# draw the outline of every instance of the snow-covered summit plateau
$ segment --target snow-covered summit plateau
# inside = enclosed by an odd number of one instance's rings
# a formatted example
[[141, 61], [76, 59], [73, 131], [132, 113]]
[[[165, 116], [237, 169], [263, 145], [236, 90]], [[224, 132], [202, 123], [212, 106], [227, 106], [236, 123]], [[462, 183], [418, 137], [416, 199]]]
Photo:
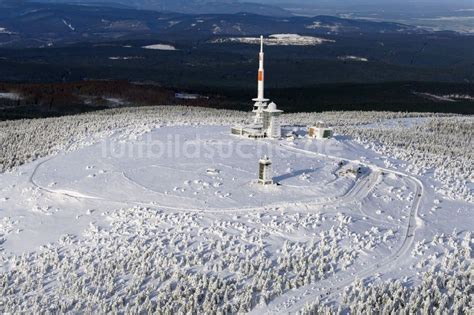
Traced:
[[[281, 115], [284, 139], [247, 139], [230, 135], [229, 126], [240, 123], [250, 123], [251, 117], [248, 113], [197, 108], [164, 106], [144, 109], [117, 109], [69, 117], [0, 123], [0, 296], [0, 312], [105, 313], [243, 313], [268, 314], [291, 313], [353, 313], [442, 312], [467, 313], [473, 309], [472, 287], [473, 167], [472, 133], [474, 121], [472, 117], [412, 113], [359, 112], [303, 113]], [[334, 139], [310, 139], [303, 125], [313, 125], [321, 119], [332, 125], [335, 131]], [[271, 156], [274, 185], [264, 186], [257, 183], [258, 160], [264, 155]]]
[[[332, 40], [319, 37], [309, 36], [304, 36], [297, 34], [274, 34], [264, 39], [265, 45], [272, 46], [313, 46], [320, 45], [326, 43], [332, 43], [336, 41]], [[256, 44], [260, 44], [260, 38], [256, 37], [230, 37], [228, 38], [221, 38], [211, 41], [214, 43], [226, 43], [228, 42], [233, 43]]]

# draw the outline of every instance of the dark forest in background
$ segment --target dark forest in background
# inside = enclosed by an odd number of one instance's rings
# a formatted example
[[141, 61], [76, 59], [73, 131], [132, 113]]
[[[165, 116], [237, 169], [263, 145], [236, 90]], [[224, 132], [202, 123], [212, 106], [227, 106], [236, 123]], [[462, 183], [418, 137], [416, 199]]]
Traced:
[[[264, 34], [291, 33], [321, 37], [332, 41], [314, 46], [266, 46], [266, 75], [267, 95], [286, 111], [361, 110], [429, 111], [473, 114], [474, 110], [474, 53], [474, 37], [453, 32], [432, 32], [395, 23], [379, 23], [343, 19], [325, 16], [312, 18], [292, 17], [261, 17], [249, 14], [190, 15], [111, 8], [29, 4], [21, 2], [0, 10], [0, 56], [0, 93], [15, 92], [22, 96], [20, 100], [0, 98], [0, 119], [8, 119], [69, 114], [118, 106], [140, 106], [178, 104], [250, 110], [252, 105], [250, 101], [256, 95], [257, 46], [237, 43], [211, 43], [217, 39]], [[154, 44], [168, 44], [177, 47], [175, 51], [148, 50], [142, 47]], [[197, 100], [185, 100], [174, 97], [179, 91], [202, 95]], [[366, 58], [368, 62], [344, 59], [345, 55]], [[107, 98], [122, 99], [122, 103], [111, 103]], [[313, 29], [308, 25], [319, 25]]]

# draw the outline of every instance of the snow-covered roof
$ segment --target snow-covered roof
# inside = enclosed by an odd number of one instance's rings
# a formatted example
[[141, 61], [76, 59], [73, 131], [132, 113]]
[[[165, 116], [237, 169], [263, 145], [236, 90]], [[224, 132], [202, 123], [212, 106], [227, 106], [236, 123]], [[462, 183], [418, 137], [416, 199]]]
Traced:
[[277, 105], [273, 102], [268, 105], [267, 109], [263, 110], [266, 112], [275, 113], [281, 113], [284, 111], [277, 109]]
[[243, 131], [248, 134], [253, 135], [257, 135], [262, 134], [262, 133], [261, 129], [248, 128], [244, 128]]
[[264, 157], [260, 159], [260, 163], [268, 165], [272, 164], [272, 162], [269, 157], [265, 155]]

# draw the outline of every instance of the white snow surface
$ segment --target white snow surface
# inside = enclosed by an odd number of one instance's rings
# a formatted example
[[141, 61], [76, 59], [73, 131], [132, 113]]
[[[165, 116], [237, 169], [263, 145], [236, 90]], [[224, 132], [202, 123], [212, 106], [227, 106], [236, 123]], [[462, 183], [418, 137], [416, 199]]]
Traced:
[[178, 50], [173, 46], [168, 44], [167, 44], [155, 44], [151, 45], [144, 46], [141, 48], [152, 50], [172, 51]]
[[20, 94], [13, 92], [0, 92], [0, 99], [18, 100], [22, 99], [22, 96]]
[[70, 30], [74, 31], [76, 30], [74, 26], [70, 23], [69, 23], [64, 19], [62, 19], [63, 24], [67, 26]]
[[332, 25], [326, 24], [324, 24], [319, 21], [316, 21], [312, 23], [314, 24], [307, 25], [306, 28], [309, 29], [327, 29], [329, 33], [330, 32], [336, 33], [340, 30], [341, 26], [341, 25], [337, 23]]
[[444, 102], [448, 102], [467, 101], [474, 101], [474, 97], [470, 95], [466, 94], [456, 94], [438, 95], [430, 93], [418, 92], [413, 92], [415, 95], [432, 100], [432, 101], [439, 102], [439, 101]]
[[143, 59], [143, 57], [137, 56], [113, 56], [108, 58], [110, 59], [108, 60], [128, 60]]
[[338, 59], [345, 61], [353, 61], [366, 62], [370, 61], [368, 59], [364, 57], [361, 57], [349, 55], [347, 56], [339, 56]]
[[[304, 36], [296, 34], [274, 34], [264, 39], [265, 45], [274, 46], [312, 46], [321, 45], [321, 44], [334, 42], [336, 41], [323, 38], [310, 36]], [[231, 37], [227, 38], [222, 38], [211, 41], [214, 43], [234, 42], [248, 44], [260, 44], [260, 38], [256, 37]]]
[[9, 30], [3, 27], [0, 27], [0, 34], [13, 34], [12, 32], [8, 31]]
[[[65, 312], [125, 310], [132, 312], [160, 310], [205, 313], [215, 310], [261, 314], [292, 313], [313, 308], [314, 301], [342, 303], [341, 294], [358, 279], [382, 283], [388, 279], [405, 279], [414, 286], [419, 280], [419, 275], [442, 261], [442, 255], [452, 251], [457, 265], [473, 263], [466, 251], [473, 246], [470, 232], [474, 222], [473, 202], [447, 199], [436, 188], [442, 185], [432, 173], [413, 173], [409, 162], [387, 154], [380, 148], [341, 134], [332, 139], [321, 141], [307, 138], [305, 127], [291, 127], [293, 121], [302, 121], [304, 114], [282, 116], [289, 125], [283, 133], [295, 132], [295, 140], [247, 140], [232, 136], [226, 123], [229, 112], [222, 112], [221, 124], [193, 123], [194, 110], [185, 108], [175, 122], [153, 124], [144, 119], [133, 121], [133, 129], [124, 126], [70, 140], [68, 145], [56, 152], [0, 174], [0, 266], [4, 283], [2, 308], [7, 312], [19, 312], [33, 309]], [[344, 126], [364, 133], [422, 127], [432, 123], [429, 117], [386, 119], [359, 126]], [[264, 187], [255, 183], [259, 158], [266, 154], [272, 157], [274, 180], [280, 184]], [[209, 111], [208, 120], [215, 112]]]

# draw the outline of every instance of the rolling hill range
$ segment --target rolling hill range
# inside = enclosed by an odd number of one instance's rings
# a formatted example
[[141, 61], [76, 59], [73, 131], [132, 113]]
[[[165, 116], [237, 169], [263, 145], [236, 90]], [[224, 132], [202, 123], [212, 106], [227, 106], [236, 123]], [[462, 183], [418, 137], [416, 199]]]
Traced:
[[[0, 91], [6, 95], [23, 91], [25, 87], [14, 84], [36, 84], [49, 90], [46, 84], [79, 82], [95, 80], [120, 81], [161, 87], [172, 95], [165, 99], [167, 104], [186, 103], [173, 98], [174, 92], [184, 92], [206, 96], [198, 105], [222, 108], [249, 109], [249, 99], [254, 98], [257, 57], [256, 35], [264, 34], [266, 38], [266, 84], [273, 99], [286, 111], [301, 111], [373, 109], [472, 113], [473, 103], [474, 59], [472, 52], [474, 37], [453, 32], [434, 32], [400, 24], [344, 19], [329, 16], [307, 17], [283, 17], [261, 16], [247, 13], [231, 14], [185, 14], [99, 6], [2, 2], [0, 7], [0, 82], [8, 83]], [[103, 99], [105, 95], [96, 95], [99, 104], [86, 104], [75, 95], [66, 95], [56, 89], [53, 95], [41, 95], [36, 98], [24, 97], [20, 103], [0, 97], [0, 106], [6, 108], [0, 119], [59, 115], [91, 110], [110, 106]], [[135, 98], [125, 101], [129, 106], [157, 104], [154, 96], [144, 102], [135, 102]], [[136, 88], [132, 86], [125, 90], [135, 93]]]
[[6, 47], [17, 46], [39, 47], [64, 44], [81, 41], [98, 41], [118, 39], [132, 36], [171, 35], [178, 38], [201, 39], [219, 35], [245, 36], [250, 35], [282, 33], [299, 33], [311, 35], [375, 34], [423, 34], [428, 32], [416, 27], [393, 23], [358, 21], [326, 16], [321, 16], [313, 18], [301, 17], [289, 17], [259, 16], [249, 13], [227, 14], [206, 14], [192, 15], [107, 7], [65, 5], [61, 4], [19, 3], [5, 2], [0, 4], [0, 46]]
[[263, 15], [276, 16], [291, 16], [291, 13], [275, 5], [249, 2], [234, 0], [104, 0], [100, 1], [90, 0], [40, 0], [34, 2], [49, 3], [63, 3], [85, 5], [104, 5], [112, 7], [124, 7], [143, 10], [165, 11], [192, 14], [211, 14], [233, 14], [241, 12], [245, 12]]

